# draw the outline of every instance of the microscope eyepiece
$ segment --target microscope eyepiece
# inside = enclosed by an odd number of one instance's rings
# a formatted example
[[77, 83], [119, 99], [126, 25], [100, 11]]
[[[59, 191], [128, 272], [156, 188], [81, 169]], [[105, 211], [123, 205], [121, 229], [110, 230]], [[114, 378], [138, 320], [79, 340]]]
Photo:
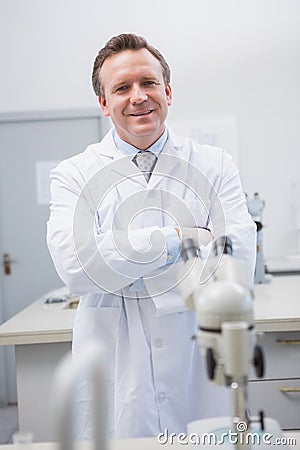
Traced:
[[230, 238], [226, 236], [223, 236], [216, 239], [213, 245], [213, 252], [215, 256], [218, 256], [223, 254], [227, 254], [232, 255], [232, 243]]
[[188, 259], [190, 259], [199, 256], [199, 250], [196, 246], [193, 239], [189, 238], [182, 240], [181, 253], [181, 255], [185, 263]]

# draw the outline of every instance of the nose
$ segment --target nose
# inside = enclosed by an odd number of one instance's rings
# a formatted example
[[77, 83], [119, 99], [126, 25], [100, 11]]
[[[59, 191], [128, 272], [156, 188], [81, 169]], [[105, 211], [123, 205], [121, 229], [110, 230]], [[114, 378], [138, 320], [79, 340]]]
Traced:
[[131, 103], [134, 104], [138, 104], [143, 102], [147, 100], [148, 98], [147, 94], [146, 93], [143, 88], [139, 85], [135, 85], [132, 87], [131, 98]]

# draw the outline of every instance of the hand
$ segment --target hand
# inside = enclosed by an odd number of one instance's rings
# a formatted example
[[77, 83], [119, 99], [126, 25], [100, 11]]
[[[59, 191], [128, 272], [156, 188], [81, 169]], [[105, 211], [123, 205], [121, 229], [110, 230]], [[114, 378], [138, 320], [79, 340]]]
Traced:
[[180, 234], [179, 236], [183, 242], [183, 240], [189, 238], [193, 239], [195, 244], [198, 248], [202, 245], [204, 245], [204, 246], [208, 244], [213, 240], [213, 236], [210, 230], [205, 228], [197, 227], [181, 227], [180, 230]]

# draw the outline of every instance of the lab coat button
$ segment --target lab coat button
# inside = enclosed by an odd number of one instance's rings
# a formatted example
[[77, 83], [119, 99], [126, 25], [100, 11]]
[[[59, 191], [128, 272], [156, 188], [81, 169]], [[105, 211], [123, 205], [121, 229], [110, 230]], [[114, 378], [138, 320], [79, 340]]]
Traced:
[[158, 349], [160, 349], [164, 347], [164, 343], [163, 339], [158, 338], [158, 339], [155, 340], [155, 347]]
[[174, 258], [173, 257], [172, 255], [168, 255], [167, 258], [168, 261], [170, 261]]
[[166, 399], [166, 394], [163, 392], [159, 393], [157, 396], [159, 404], [160, 403], [164, 402]]

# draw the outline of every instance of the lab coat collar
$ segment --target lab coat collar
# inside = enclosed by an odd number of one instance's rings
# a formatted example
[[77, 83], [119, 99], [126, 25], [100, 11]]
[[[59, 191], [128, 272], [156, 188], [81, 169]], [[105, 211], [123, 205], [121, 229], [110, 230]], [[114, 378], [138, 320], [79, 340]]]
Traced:
[[116, 146], [113, 137], [113, 128], [108, 131], [108, 132], [101, 141], [97, 153], [102, 157], [108, 157], [112, 159], [118, 159], [123, 157], [124, 155]]
[[[101, 141], [101, 145], [98, 149], [98, 154], [102, 156], [107, 156], [113, 158], [119, 158], [123, 156], [123, 153], [119, 150], [117, 148], [114, 142], [113, 135], [113, 128], [111, 128]], [[169, 140], [178, 151], [185, 145], [186, 138], [178, 136], [168, 127], [168, 142]]]
[[[132, 182], [140, 184], [145, 189], [153, 188], [158, 185], [165, 176], [173, 173], [183, 156], [182, 148], [183, 148], [185, 139], [177, 136], [169, 129], [169, 135], [167, 141], [155, 167], [148, 184], [144, 177], [144, 176], [132, 161], [130, 156], [125, 156], [116, 146], [113, 137], [112, 128], [102, 140], [97, 150], [98, 156], [110, 158], [114, 162], [111, 166], [111, 172], [114, 172], [122, 176], [122, 179], [128, 179], [128, 182]], [[166, 155], [172, 156], [166, 160], [167, 156]]]
[[108, 160], [107, 167], [110, 171], [112, 179], [117, 180], [118, 184], [122, 179], [122, 187], [125, 186], [123, 182], [127, 180], [135, 182], [145, 187], [146, 183], [144, 176], [132, 161], [131, 159], [131, 155], [124, 155], [116, 146], [113, 137], [113, 127], [104, 137], [98, 147], [96, 151], [101, 159], [106, 159], [110, 160], [111, 164], [110, 165]]
[[184, 139], [180, 138], [175, 135], [169, 130], [169, 134], [168, 139], [161, 153], [148, 184], [148, 188], [153, 188], [160, 184], [162, 180], [166, 177], [171, 177], [176, 176], [176, 171], [180, 165], [183, 157], [183, 149]]

